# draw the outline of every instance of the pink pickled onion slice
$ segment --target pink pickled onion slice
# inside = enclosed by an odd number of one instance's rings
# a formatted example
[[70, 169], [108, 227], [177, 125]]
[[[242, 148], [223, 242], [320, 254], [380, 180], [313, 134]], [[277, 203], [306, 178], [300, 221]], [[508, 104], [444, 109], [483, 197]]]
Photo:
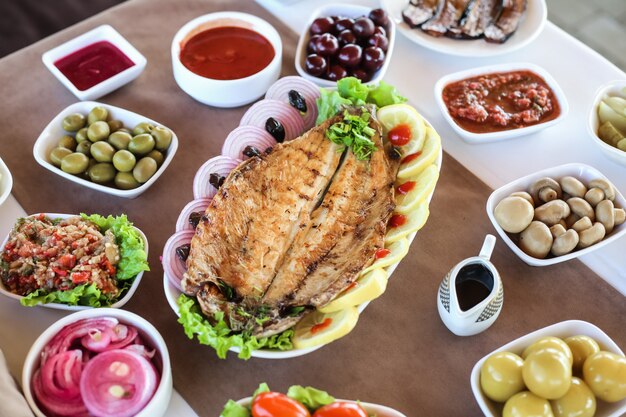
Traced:
[[86, 335], [81, 338], [81, 343], [85, 348], [90, 350], [94, 352], [101, 352], [107, 349], [111, 342], [113, 334], [112, 330], [108, 329], [103, 330], [97, 329], [90, 329]]
[[110, 345], [107, 350], [119, 349], [123, 348], [132, 343], [135, 339], [138, 333], [137, 329], [135, 327], [122, 324], [119, 324], [112, 330], [115, 335], [112, 339], [112, 343]]
[[163, 268], [165, 274], [173, 285], [182, 291], [181, 284], [183, 276], [187, 269], [186, 265], [176, 254], [176, 248], [177, 248], [184, 244], [190, 244], [195, 233], [192, 229], [183, 231], [177, 232], [170, 237], [164, 246], [163, 257]]
[[155, 355], [156, 354], [156, 350], [155, 349], [149, 350], [144, 346], [146, 345], [138, 344], [131, 344], [133, 345], [126, 346], [124, 349], [133, 351], [134, 352], [148, 359], [152, 359]]
[[41, 369], [41, 378], [43, 393], [66, 401], [80, 395], [79, 386], [80, 376], [82, 368], [82, 352], [79, 350], [72, 350], [57, 354], [50, 359]]
[[277, 144], [276, 140], [262, 127], [246, 125], [235, 128], [227, 137], [222, 148], [222, 154], [229, 157], [243, 160], [249, 158], [242, 154], [244, 150], [247, 146], [253, 146], [262, 153]]
[[33, 376], [32, 384], [33, 394], [39, 406], [47, 412], [46, 414], [52, 414], [60, 416], [67, 416], [71, 417], [87, 415], [88, 411], [80, 395], [69, 399], [64, 399], [57, 396], [47, 394], [44, 390], [43, 383], [40, 370], [37, 370]]
[[265, 96], [266, 99], [278, 100], [289, 104], [289, 98], [288, 94], [290, 90], [294, 90], [298, 92], [304, 97], [307, 107], [307, 112], [303, 115], [300, 113], [303, 118], [305, 130], [311, 129], [315, 124], [318, 114], [317, 104], [316, 101], [320, 94], [319, 87], [310, 81], [298, 76], [288, 76], [279, 79], [269, 88]]
[[215, 173], [227, 177], [230, 172], [242, 161], [225, 156], [216, 156], [206, 161], [196, 173], [193, 183], [193, 189], [194, 199], [207, 198], [212, 198], [217, 193], [217, 189], [209, 183], [210, 174]]
[[132, 351], [125, 349], [118, 349], [101, 353], [92, 359], [85, 367], [81, 376], [80, 389], [84, 403], [90, 413], [97, 417], [130, 417], [142, 410], [152, 397], [157, 388], [158, 376], [152, 364], [144, 357]]
[[280, 122], [284, 128], [285, 132], [285, 140], [291, 140], [301, 135], [304, 131], [304, 122], [299, 112], [288, 104], [278, 100], [263, 99], [257, 102], [250, 107], [243, 116], [240, 122], [240, 126], [250, 125], [259, 127], [265, 130], [266, 121], [271, 117]]
[[184, 230], [194, 230], [192, 226], [189, 221], [189, 217], [192, 213], [197, 212], [204, 213], [211, 202], [211, 198], [202, 198], [193, 200], [185, 205], [180, 214], [176, 223], [176, 232]]
[[109, 329], [113, 329], [118, 323], [117, 319], [109, 317], [104, 318], [82, 319], [65, 327], [51, 339], [42, 352], [41, 364], [44, 365], [48, 359], [57, 354], [68, 350], [74, 341], [81, 338], [94, 329], [102, 331]]

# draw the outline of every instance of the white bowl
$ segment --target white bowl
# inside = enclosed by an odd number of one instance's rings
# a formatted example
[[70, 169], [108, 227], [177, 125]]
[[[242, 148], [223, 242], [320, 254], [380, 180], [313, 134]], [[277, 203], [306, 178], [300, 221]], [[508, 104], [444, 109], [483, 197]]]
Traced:
[[[580, 163], [571, 163], [547, 169], [525, 176], [503, 186], [492, 192], [487, 202], [486, 208], [489, 218], [503, 240], [518, 257], [531, 266], [547, 266], [573, 259], [593, 252], [607, 245], [626, 234], [626, 223], [616, 226], [612, 232], [600, 242], [581, 250], [576, 250], [561, 256], [543, 259], [536, 258], [526, 254], [519, 247], [500, 226], [495, 219], [494, 212], [495, 208], [500, 201], [514, 192], [525, 191], [537, 180], [543, 177], [550, 177], [557, 180], [565, 176], [572, 176], [580, 180], [585, 184], [594, 179], [599, 178], [610, 180], [598, 170], [590, 166]], [[626, 208], [626, 200], [621, 192], [616, 189], [615, 207]]]
[[[171, 46], [171, 55], [174, 77], [180, 88], [197, 101], [211, 106], [228, 108], [241, 106], [250, 103], [264, 95], [270, 86], [279, 78], [282, 62], [282, 42], [280, 36], [274, 27], [264, 20], [252, 15], [245, 13], [225, 11], [207, 14], [194, 19], [184, 25], [174, 36]], [[269, 65], [260, 71], [247, 77], [230, 80], [220, 80], [208, 78], [198, 75], [186, 68], [180, 60], [181, 45], [190, 37], [204, 30], [223, 26], [230, 26], [241, 27], [252, 30], [262, 35], [270, 42], [274, 49], [275, 55]]]
[[[475, 398], [485, 416], [490, 417], [501, 417], [501, 407], [484, 395], [480, 387], [480, 371], [487, 358], [496, 352], [507, 351], [520, 355], [526, 347], [542, 337], [552, 336], [562, 338], [578, 335], [586, 335], [597, 341], [602, 350], [624, 355], [622, 351], [610, 337], [595, 325], [584, 321], [570, 320], [557, 323], [535, 331], [519, 338], [497, 349], [480, 359], [473, 368], [471, 374], [471, 387]], [[616, 417], [623, 416], [626, 411], [626, 399], [615, 403], [610, 403], [598, 400], [595, 417]]]
[[7, 199], [11, 192], [13, 183], [13, 179], [11, 173], [8, 168], [4, 162], [0, 157], [0, 206]]
[[[141, 281], [144, 272], [142, 271], [136, 275], [131, 286], [123, 297], [111, 305], [110, 308], [121, 308], [131, 299], [138, 287]], [[91, 310], [95, 307], [77, 305], [75, 306], [57, 303], [49, 303], [45, 304], [39, 304], [39, 306], [54, 309], [72, 311]], [[13, 293], [6, 289], [2, 281], [0, 279], [0, 294], [18, 301], [25, 297]], [[69, 214], [47, 213], [43, 213], [48, 217], [52, 219], [65, 219], [77, 215]], [[149, 248], [147, 238], [141, 230], [135, 227], [135, 229], [139, 234], [144, 244], [144, 248], [147, 257]], [[10, 233], [9, 233], [2, 242], [1, 248], [3, 248], [9, 239]], [[37, 213], [27, 217], [33, 217], [42, 213]]]
[[157, 367], [161, 372], [159, 384], [151, 400], [135, 417], [160, 417], [164, 415], [169, 404], [173, 389], [171, 366], [168, 349], [162, 337], [155, 327], [145, 319], [131, 312], [123, 310], [107, 308], [103, 309], [87, 310], [71, 314], [55, 322], [35, 340], [26, 357], [22, 373], [22, 388], [27, 402], [37, 417], [47, 417], [36, 404], [31, 388], [31, 379], [39, 365], [41, 352], [49, 341], [66, 326], [79, 320], [89, 318], [112, 317], [117, 319], [122, 323], [131, 325], [137, 328], [139, 333], [149, 346], [153, 347], [158, 352], [155, 356]]
[[[529, 63], [506, 63], [470, 69], [446, 75], [438, 80], [434, 89], [435, 99], [445, 119], [451, 126], [467, 143], [478, 144], [493, 142], [522, 136], [537, 132], [560, 122], [566, 117], [569, 111], [569, 106], [566, 98], [562, 90], [554, 78], [544, 69], [536, 65]], [[481, 75], [504, 72], [516, 71], [529, 70], [543, 78], [554, 93], [560, 107], [560, 114], [555, 119], [526, 127], [487, 133], [474, 133], [466, 130], [456, 123], [449, 113], [442, 96], [442, 92], [447, 85], [454, 82]]]
[[626, 165], [626, 152], [621, 150], [616, 147], [610, 145], [599, 138], [597, 133], [599, 127], [598, 106], [603, 98], [610, 96], [618, 96], [626, 99], [626, 94], [623, 89], [626, 89], [626, 80], [615, 80], [601, 87], [596, 94], [595, 98], [589, 111], [588, 130], [590, 136], [604, 154], [609, 158], [615, 162], [622, 165]]
[[[373, 8], [370, 7], [348, 4], [332, 4], [320, 8], [313, 12], [309, 20], [302, 30], [296, 49], [295, 66], [299, 75], [308, 80], [322, 87], [335, 87], [337, 82], [327, 80], [308, 74], [305, 69], [305, 62], [307, 55], [307, 45], [310, 38], [309, 29], [314, 20], [319, 17], [336, 16], [343, 16], [351, 18], [356, 18], [365, 15], [366, 17]], [[385, 60], [383, 66], [374, 73], [371, 80], [363, 84], [371, 84], [379, 82], [384, 76], [388, 68], [394, 48], [396, 35], [396, 24], [390, 17], [387, 31], [387, 35], [389, 42], [388, 49], [385, 53]]]
[[62, 128], [62, 121], [67, 115], [78, 112], [87, 115], [92, 108], [99, 106], [106, 108], [114, 119], [122, 121], [125, 126], [131, 128], [141, 122], [148, 122], [152, 124], [162, 126], [160, 123], [134, 112], [99, 102], [86, 101], [74, 103], [62, 110], [44, 129], [35, 143], [33, 150], [34, 158], [40, 165], [54, 173], [74, 182], [95, 190], [119, 197], [134, 198], [146, 191], [160, 177], [171, 162], [178, 148], [178, 138], [173, 131], [172, 140], [163, 163], [148, 181], [135, 189], [123, 190], [108, 186], [95, 183], [63, 171], [49, 162], [49, 154], [57, 145], [60, 138], [67, 133]]
[[[68, 89], [80, 100], [95, 100], [115, 90], [137, 78], [145, 68], [147, 62], [145, 57], [138, 51], [120, 34], [115, 29], [109, 25], [102, 25], [44, 53], [42, 57], [42, 61], [51, 73]], [[87, 46], [100, 41], [108, 41], [115, 46], [134, 63], [134, 65], [115, 75], [85, 90], [80, 90], [55, 66], [55, 62]]]

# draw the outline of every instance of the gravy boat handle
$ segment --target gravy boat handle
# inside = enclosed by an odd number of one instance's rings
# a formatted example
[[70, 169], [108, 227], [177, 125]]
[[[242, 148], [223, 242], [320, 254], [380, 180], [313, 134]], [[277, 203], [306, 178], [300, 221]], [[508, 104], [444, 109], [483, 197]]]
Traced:
[[483, 243], [482, 247], [480, 251], [479, 256], [480, 257], [488, 261], [489, 261], [495, 246], [496, 240], [495, 236], [490, 234], [487, 234]]

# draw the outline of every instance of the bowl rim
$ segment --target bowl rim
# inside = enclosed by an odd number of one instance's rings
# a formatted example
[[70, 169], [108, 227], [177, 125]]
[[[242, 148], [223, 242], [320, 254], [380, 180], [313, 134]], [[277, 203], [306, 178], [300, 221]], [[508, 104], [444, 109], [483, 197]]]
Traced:
[[[371, 403], [359, 401], [340, 399], [336, 399], [335, 402], [345, 402], [355, 404], [360, 404], [368, 413], [373, 413], [379, 417], [406, 417], [405, 415], [398, 411], [387, 406]], [[249, 396], [236, 401], [239, 404], [245, 407], [250, 405], [252, 401], [253, 397]], [[220, 417], [224, 417], [221, 414]]]
[[[136, 291], [143, 277], [144, 271], [140, 271], [135, 277], [131, 285], [125, 295], [110, 306], [106, 307], [95, 307], [79, 305], [74, 306], [65, 304], [57, 303], [38, 304], [37, 306], [54, 309], [70, 311], [99, 310], [106, 308], [119, 309], [125, 305], [132, 297]], [[34, 217], [42, 214], [53, 219], [64, 219], [81, 215], [80, 214], [48, 213], [34, 213], [23, 217]], [[0, 294], [18, 301], [25, 297], [13, 293], [7, 290], [1, 280], [0, 283]], [[138, 227], [132, 226], [138, 232], [144, 243], [144, 249], [147, 257], [149, 254], [149, 246], [147, 237]], [[13, 226], [9, 232], [3, 240], [1, 246], [3, 248], [8, 240], [13, 229]]]
[[[623, 159], [626, 164], [626, 151], [623, 151], [616, 147], [612, 146], [600, 139], [597, 133], [599, 126], [598, 106], [608, 91], [618, 87], [626, 88], [626, 80], [622, 79], [616, 79], [600, 86], [596, 91], [591, 106], [589, 107], [587, 129], [589, 135], [592, 139], [605, 153], [613, 155], [618, 158]], [[626, 99], [626, 92], [620, 96]]]
[[[66, 179], [91, 189], [115, 196], [126, 198], [134, 198], [141, 194], [153, 185], [169, 166], [177, 151], [179, 142], [176, 133], [170, 128], [154, 120], [132, 111], [119, 107], [100, 102], [92, 101], [80, 101], [69, 105], [59, 112], [46, 126], [42, 131], [36, 141], [33, 147], [33, 155], [35, 159], [41, 166], [58, 175]], [[52, 140], [47, 140], [46, 136], [55, 129], [55, 125], [60, 127], [62, 119], [66, 115], [75, 112], [85, 111], [86, 107], [90, 109], [97, 106], [105, 107], [110, 113], [114, 113], [119, 116], [118, 120], [123, 119], [137, 119], [167, 128], [172, 132], [172, 140], [163, 163], [149, 180], [135, 189], [123, 190], [104, 185], [98, 184], [65, 172], [51, 163], [47, 159], [48, 155], [45, 155], [45, 148]]]
[[0, 156], [0, 174], [3, 176], [0, 179], [0, 186], [5, 185], [4, 189], [0, 190], [0, 205], [2, 205], [7, 199], [11, 193], [13, 185], [13, 178], [11, 173], [8, 167]]
[[[471, 68], [447, 74], [438, 79], [434, 87], [435, 100], [445, 120], [465, 142], [474, 144], [487, 143], [515, 138], [527, 135], [544, 129], [559, 123], [569, 114], [569, 103], [564, 92], [554, 77], [542, 67], [533, 63], [521, 62], [502, 63]], [[516, 71], [529, 70], [540, 76], [552, 90], [560, 108], [560, 114], [554, 119], [525, 127], [485, 133], [477, 133], [466, 130], [453, 120], [443, 100], [442, 95], [444, 88], [451, 83], [463, 80], [467, 78], [483, 75]]]

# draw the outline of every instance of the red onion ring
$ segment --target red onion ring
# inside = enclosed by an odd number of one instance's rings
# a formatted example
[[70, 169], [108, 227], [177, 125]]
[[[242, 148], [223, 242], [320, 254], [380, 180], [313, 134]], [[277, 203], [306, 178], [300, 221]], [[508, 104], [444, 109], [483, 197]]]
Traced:
[[194, 199], [207, 198], [212, 198], [217, 193], [217, 189], [209, 183], [210, 173], [216, 173], [226, 177], [232, 170], [238, 166], [241, 161], [225, 156], [216, 156], [206, 161], [199, 169], [196, 173], [193, 183], [193, 189]]
[[320, 95], [320, 90], [314, 83], [299, 76], [288, 76], [280, 79], [273, 84], [268, 90], [264, 99], [271, 99], [289, 103], [289, 99], [288, 94], [290, 90], [294, 90], [298, 92], [304, 97], [307, 107], [307, 112], [303, 115], [300, 113], [304, 121], [304, 129], [308, 130], [314, 127], [318, 114], [317, 104], [316, 100]]
[[103, 331], [99, 329], [90, 329], [88, 333], [81, 338], [81, 343], [85, 348], [95, 352], [101, 352], [107, 349], [111, 342], [113, 336], [113, 332], [110, 328]]
[[177, 220], [176, 225], [176, 232], [184, 230], [194, 230], [192, 226], [189, 221], [189, 217], [192, 213], [196, 212], [200, 212], [204, 213], [211, 202], [211, 198], [202, 198], [193, 200], [185, 205], [180, 214]]
[[125, 347], [129, 345], [134, 341], [138, 334], [137, 329], [132, 326], [127, 326], [123, 324], [119, 324], [113, 328], [113, 332], [115, 335], [112, 339], [112, 343], [108, 346], [106, 350], [120, 349]]
[[250, 125], [259, 127], [265, 130], [265, 125], [268, 118], [272, 117], [280, 122], [283, 126], [285, 130], [285, 140], [291, 140], [301, 135], [304, 131], [304, 122], [299, 112], [288, 104], [278, 100], [263, 99], [257, 102], [250, 107], [243, 116], [240, 122], [240, 126]]
[[146, 345], [138, 344], [133, 344], [124, 348], [124, 349], [133, 351], [134, 352], [149, 359], [151, 359], [155, 356], [156, 352], [156, 350], [152, 349], [153, 350], [149, 350], [144, 346]]
[[80, 395], [79, 387], [80, 375], [82, 368], [82, 353], [79, 349], [60, 353], [51, 358], [41, 369], [41, 379], [43, 392], [48, 395], [64, 400], [68, 400]]
[[184, 244], [190, 244], [195, 232], [192, 230], [185, 230], [183, 231], [177, 232], [170, 237], [164, 246], [163, 255], [163, 265], [164, 273], [175, 287], [182, 291], [181, 282], [183, 276], [187, 269], [186, 265], [176, 255], [176, 248]]
[[263, 153], [268, 148], [275, 146], [277, 142], [265, 129], [255, 126], [246, 125], [235, 128], [227, 137], [222, 148], [222, 154], [231, 158], [244, 160], [248, 158], [242, 153], [247, 146], [253, 146]]
[[42, 355], [41, 364], [44, 365], [48, 359], [54, 355], [67, 351], [74, 341], [88, 334], [91, 330], [96, 329], [103, 331], [111, 329], [118, 324], [118, 320], [110, 317], [98, 318], [80, 320], [65, 327], [56, 335], [55, 335], [44, 349]]
[[33, 377], [32, 385], [33, 393], [40, 407], [46, 411], [55, 415], [72, 417], [88, 415], [88, 411], [81, 397], [79, 396], [69, 399], [65, 399], [50, 395], [49, 395], [44, 391], [41, 374], [40, 370], [37, 370]]

